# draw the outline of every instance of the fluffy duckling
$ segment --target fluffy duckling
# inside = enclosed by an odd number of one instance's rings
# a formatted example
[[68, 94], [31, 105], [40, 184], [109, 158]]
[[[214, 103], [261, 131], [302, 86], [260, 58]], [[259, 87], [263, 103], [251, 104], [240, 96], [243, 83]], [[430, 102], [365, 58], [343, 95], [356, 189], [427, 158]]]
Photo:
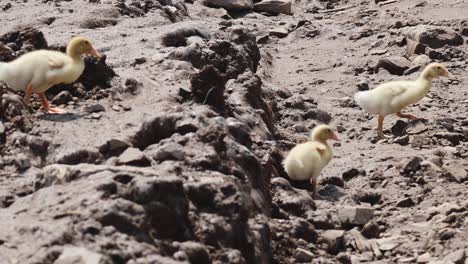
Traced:
[[4, 63], [0, 62], [0, 81], [4, 81], [10, 89], [25, 92], [24, 103], [28, 105], [32, 93], [37, 93], [41, 99], [42, 105], [41, 109], [47, 113], [65, 113], [65, 110], [58, 108], [50, 107], [44, 92], [54, 85], [62, 83], [72, 83], [76, 81], [84, 71], [85, 65], [82, 55], [91, 55], [100, 58], [100, 54], [94, 49], [89, 40], [83, 37], [73, 37], [69, 43], [66, 50], [66, 54], [57, 51], [45, 50], [38, 50], [27, 53], [8, 63]]
[[290, 178], [294, 180], [306, 180], [310, 179], [313, 189], [314, 198], [320, 197], [317, 191], [317, 178], [322, 170], [330, 161], [333, 155], [331, 147], [328, 145], [327, 140], [331, 139], [339, 141], [338, 137], [328, 125], [318, 125], [311, 132], [311, 137], [312, 141], [296, 145], [288, 154], [283, 163], [284, 168]]
[[381, 138], [390, 137], [383, 134], [383, 129], [382, 129], [384, 117], [390, 114], [395, 114], [399, 117], [411, 119], [416, 119], [417, 117], [412, 114], [403, 114], [400, 111], [409, 105], [416, 103], [427, 95], [431, 87], [433, 78], [434, 79], [441, 76], [448, 77], [448, 71], [444, 66], [438, 63], [431, 63], [426, 67], [418, 78], [414, 81], [408, 81], [404, 80], [400, 81], [393, 81], [382, 84], [372, 90], [359, 92], [355, 94], [355, 100], [360, 107], [372, 114], [378, 115], [378, 134]]

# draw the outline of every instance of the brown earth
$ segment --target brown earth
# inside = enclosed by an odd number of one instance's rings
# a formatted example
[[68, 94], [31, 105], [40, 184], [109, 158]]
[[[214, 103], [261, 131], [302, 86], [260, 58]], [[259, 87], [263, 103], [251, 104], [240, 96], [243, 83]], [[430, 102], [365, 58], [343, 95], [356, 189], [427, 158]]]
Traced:
[[[434, 1], [399, 0], [376, 4], [372, 1], [295, 1], [292, 16], [252, 12], [232, 12], [204, 6], [200, 1], [48, 1], [7, 1], [0, 2], [0, 61], [8, 61], [27, 51], [40, 48], [62, 49], [73, 35], [85, 35], [105, 57], [99, 61], [86, 59], [87, 69], [75, 85], [53, 87], [47, 94], [51, 100], [71, 112], [63, 116], [44, 115], [38, 111], [37, 97], [31, 109], [24, 109], [19, 96], [1, 89], [0, 126], [0, 263], [406, 263], [467, 263], [468, 245], [468, 96], [466, 71], [468, 66], [468, 4], [461, 0]], [[429, 60], [445, 64], [452, 75], [447, 79], [436, 79], [428, 97], [406, 110], [422, 118], [411, 122], [392, 116], [385, 120], [386, 133], [396, 136], [391, 140], [379, 140], [376, 136], [376, 118], [363, 112], [352, 100], [354, 93], [392, 79], [414, 79]], [[294, 144], [307, 140], [310, 129], [324, 121], [337, 129], [342, 141], [333, 145], [334, 158], [321, 174], [320, 192], [324, 200], [312, 200], [309, 183], [289, 182], [280, 161]]]

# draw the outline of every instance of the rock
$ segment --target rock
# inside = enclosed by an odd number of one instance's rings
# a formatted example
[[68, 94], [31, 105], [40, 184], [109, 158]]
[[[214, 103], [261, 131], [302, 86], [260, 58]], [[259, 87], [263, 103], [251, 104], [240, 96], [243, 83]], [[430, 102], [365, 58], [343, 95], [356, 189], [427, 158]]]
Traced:
[[351, 169], [346, 170], [348, 171], [343, 172], [342, 177], [344, 181], [348, 181], [358, 176], [360, 172], [359, 170], [355, 168], [351, 168]]
[[425, 45], [413, 40], [407, 39], [406, 38], [407, 52], [407, 56], [410, 57], [416, 54], [424, 54], [426, 51], [426, 47]]
[[101, 112], [105, 111], [104, 105], [103, 107], [101, 104], [93, 104], [92, 105], [86, 106], [84, 110], [89, 113], [94, 113]]
[[253, 8], [253, 4], [252, 0], [205, 0], [205, 4], [208, 6], [225, 8], [227, 10], [252, 10]]
[[104, 259], [102, 255], [88, 250], [88, 249], [80, 247], [67, 246], [60, 255], [53, 263], [56, 264], [99, 264]]
[[148, 150], [153, 146], [151, 146], [144, 152], [149, 154], [152, 158], [158, 161], [171, 160], [184, 160], [186, 154], [182, 145], [176, 143], [170, 142], [168, 143], [163, 145], [153, 150], [154, 151]]
[[304, 109], [305, 104], [304, 99], [304, 97], [300, 95], [294, 95], [290, 97], [283, 101], [284, 106], [289, 108]]
[[456, 264], [464, 264], [466, 259], [466, 253], [464, 249], [459, 249], [461, 250], [458, 250], [448, 254], [444, 259], [445, 262]]
[[283, 38], [287, 36], [288, 36], [289, 33], [287, 29], [280, 27], [273, 29], [269, 31], [269, 35], [272, 36], [278, 37], [279, 38]]
[[31, 163], [30, 160], [25, 154], [21, 153], [14, 157], [14, 163], [17, 168], [21, 171], [25, 171], [27, 169], [31, 167]]
[[453, 164], [448, 164], [446, 168], [448, 175], [455, 180], [455, 181], [460, 183], [468, 180], [468, 173], [467, 169], [465, 169], [463, 165], [458, 163], [451, 163]]
[[346, 97], [339, 98], [339, 105], [342, 107], [356, 107], [357, 105], [354, 100], [350, 97], [346, 96]]
[[304, 118], [309, 119], [309, 118], [312, 119], [319, 121], [326, 124], [330, 123], [330, 122], [332, 118], [330, 114], [322, 110], [318, 109], [312, 109], [310, 110], [309, 110], [305, 113]]
[[70, 92], [68, 91], [62, 91], [53, 98], [51, 102], [56, 105], [60, 105], [65, 104], [72, 100], [72, 96]]
[[127, 148], [118, 158], [117, 163], [120, 164], [136, 166], [149, 166], [152, 164], [151, 163], [147, 157], [145, 156], [143, 152], [136, 148]]
[[379, 237], [381, 232], [380, 227], [375, 220], [372, 220], [365, 224], [361, 231], [361, 234], [365, 237], [370, 239], [371, 238], [377, 238]]
[[418, 26], [410, 29], [409, 30], [406, 36], [407, 39], [418, 42], [427, 46], [431, 48], [436, 49], [441, 48], [446, 45], [453, 46], [463, 45], [463, 37], [455, 31], [449, 29], [433, 27], [423, 26]]
[[[169, 137], [175, 132], [177, 123], [183, 116], [179, 114], [160, 114], [150, 119], [145, 121], [139, 128], [135, 134], [130, 138], [130, 143], [134, 146], [140, 149], [144, 149], [150, 145], [158, 143], [161, 140]], [[180, 129], [181, 131], [178, 133], [184, 132], [188, 129]]]
[[345, 231], [343, 230], [327, 230], [320, 235], [318, 241], [322, 243], [326, 243], [327, 245], [327, 251], [331, 254], [336, 254], [343, 249], [344, 245], [344, 237]]
[[418, 65], [424, 66], [429, 64], [431, 61], [431, 59], [426, 55], [423, 54], [418, 56], [413, 59], [413, 64]]
[[409, 144], [409, 141], [410, 139], [408, 135], [403, 135], [405, 136], [401, 136], [394, 139], [393, 142], [394, 143], [401, 144], [399, 145], [405, 146]]
[[391, 130], [392, 134], [398, 137], [398, 136], [402, 136], [405, 132], [406, 129], [408, 125], [408, 123], [402, 120], [397, 120], [395, 124], [392, 126]]
[[360, 225], [362, 226], [366, 224], [373, 218], [374, 214], [374, 209], [368, 207], [364, 207], [360, 206], [351, 207], [347, 206], [349, 207], [343, 207], [338, 209], [338, 217], [342, 224], [346, 225], [350, 224], [351, 225]]
[[191, 24], [187, 25], [182, 25], [172, 28], [168, 31], [164, 32], [161, 37], [161, 41], [163, 45], [168, 47], [171, 46], [176, 47], [183, 46], [187, 46], [187, 39], [193, 36], [196, 36], [206, 40], [210, 40], [211, 36], [208, 30], [199, 25], [195, 24]]
[[329, 177], [325, 177], [320, 181], [320, 185], [323, 186], [329, 184], [344, 188], [344, 184], [345, 186], [343, 179], [341, 177], [331, 176]]
[[336, 256], [336, 259], [340, 262], [338, 263], [345, 264], [352, 264], [351, 257], [349, 253], [341, 252]]
[[132, 145], [129, 144], [129, 143], [123, 140], [115, 139], [111, 139], [104, 143], [103, 145], [99, 146], [99, 152], [105, 155], [110, 156], [115, 156], [119, 155]]
[[419, 256], [418, 257], [416, 261], [416, 263], [426, 263], [430, 262], [432, 258], [430, 254], [429, 253], [425, 253]]
[[102, 160], [102, 154], [98, 151], [95, 149], [87, 148], [83, 148], [85, 149], [76, 149], [68, 151], [63, 153], [59, 153], [56, 158], [56, 163], [61, 164], [76, 165], [74, 164], [84, 163], [97, 164], [101, 162]]
[[197, 242], [189, 241], [185, 241], [187, 242], [182, 242], [180, 245], [180, 249], [184, 252], [185, 252], [187, 256], [190, 263], [211, 264], [212, 263], [209, 256], [208, 250], [205, 245], [203, 245]]
[[254, 10], [257, 12], [266, 12], [276, 14], [281, 14], [279, 13], [290, 15], [292, 14], [292, 1], [290, 0], [264, 0], [254, 4]]
[[86, 20], [81, 21], [79, 26], [82, 28], [89, 29], [103, 28], [111, 26], [115, 26], [117, 24], [117, 20], [115, 19], [103, 18], [92, 17], [88, 18], [84, 19]]
[[358, 192], [352, 196], [353, 200], [357, 202], [358, 203], [368, 203], [372, 205], [378, 204], [381, 200], [382, 194], [378, 191], [360, 191]]
[[271, 180], [271, 189], [274, 190], [272, 194], [272, 201], [276, 203], [280, 208], [288, 213], [293, 215], [300, 216], [309, 210], [313, 210], [316, 208], [315, 203], [310, 195], [304, 190], [297, 189], [292, 187], [288, 180], [278, 177]]
[[359, 81], [356, 85], [358, 89], [358, 91], [364, 91], [369, 90], [369, 85], [368, 81], [364, 80], [360, 80], [362, 81]]
[[297, 262], [309, 262], [314, 259], [315, 255], [311, 252], [307, 250], [301, 248], [297, 248], [295, 254], [295, 258]]
[[414, 135], [423, 133], [427, 131], [428, 129], [423, 120], [421, 120], [415, 119], [417, 120], [412, 120], [408, 125], [406, 129], [406, 133], [410, 135]]
[[225, 103], [224, 93], [225, 87], [225, 81], [224, 77], [215, 66], [210, 64], [203, 67], [199, 72], [194, 74], [191, 78], [192, 93], [194, 97], [197, 101], [201, 103], [210, 105], [214, 107], [219, 110], [224, 109]]
[[439, 132], [434, 134], [434, 136], [437, 138], [445, 139], [449, 141], [453, 146], [456, 146], [460, 144], [460, 141], [464, 140], [464, 135], [460, 133], [452, 132]]
[[398, 207], [411, 207], [415, 205], [414, 201], [410, 198], [412, 197], [408, 197], [404, 198], [398, 201], [396, 205]]
[[378, 240], [379, 248], [382, 251], [391, 251], [396, 248], [401, 244], [397, 242], [392, 240], [393, 239], [389, 238], [385, 239], [380, 239]]
[[390, 73], [394, 75], [403, 75], [405, 71], [411, 67], [412, 63], [407, 59], [403, 57], [390, 57], [388, 58], [380, 59], [376, 66], [375, 66], [373, 71], [378, 72], [380, 68], [382, 68], [386, 70]]
[[418, 171], [421, 169], [421, 162], [424, 160], [420, 157], [416, 157], [418, 156], [411, 158], [403, 167], [403, 169], [401, 173], [403, 175], [409, 176], [413, 175]]

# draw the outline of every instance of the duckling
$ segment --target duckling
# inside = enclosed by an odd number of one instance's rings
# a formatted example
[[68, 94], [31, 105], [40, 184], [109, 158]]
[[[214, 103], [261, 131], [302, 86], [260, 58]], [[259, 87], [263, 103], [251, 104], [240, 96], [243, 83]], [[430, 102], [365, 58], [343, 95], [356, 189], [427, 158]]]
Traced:
[[333, 131], [328, 125], [318, 125], [311, 132], [311, 141], [296, 145], [288, 154], [283, 163], [284, 168], [290, 178], [294, 180], [310, 180], [312, 185], [314, 198], [319, 198], [320, 196], [317, 191], [317, 178], [323, 169], [330, 161], [333, 155], [331, 147], [328, 145], [327, 140], [331, 139], [339, 141], [339, 139]]
[[0, 62], [0, 81], [4, 81], [11, 90], [25, 91], [24, 102], [27, 107], [32, 93], [37, 93], [41, 101], [42, 105], [41, 109], [47, 113], [57, 113], [55, 114], [67, 113], [62, 109], [50, 106], [44, 93], [52, 86], [62, 83], [70, 84], [76, 81], [84, 71], [85, 65], [82, 55], [91, 55], [99, 58], [100, 54], [94, 49], [89, 40], [83, 37], [73, 37], [69, 43], [66, 50], [66, 54], [57, 51], [45, 50], [38, 50], [27, 53], [8, 63]]
[[372, 90], [359, 92], [355, 94], [355, 100], [360, 107], [372, 114], [378, 115], [378, 127], [377, 129], [379, 137], [384, 138], [392, 138], [384, 134], [382, 129], [384, 117], [390, 114], [396, 114], [398, 117], [410, 119], [416, 119], [416, 115], [400, 113], [402, 112], [400, 111], [409, 105], [416, 103], [426, 96], [431, 88], [433, 79], [443, 76], [448, 77], [448, 71], [442, 64], [436, 63], [431, 63], [426, 67], [415, 81], [408, 81], [404, 80], [398, 81], [393, 81], [382, 84]]

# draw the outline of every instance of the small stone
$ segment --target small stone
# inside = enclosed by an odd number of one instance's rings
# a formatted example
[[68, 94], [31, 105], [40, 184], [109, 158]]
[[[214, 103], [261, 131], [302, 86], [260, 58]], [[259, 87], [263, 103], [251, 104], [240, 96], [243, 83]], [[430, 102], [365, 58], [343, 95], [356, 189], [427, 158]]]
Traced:
[[360, 225], [362, 226], [366, 224], [373, 218], [374, 214], [374, 209], [367, 207], [357, 206], [355, 207], [344, 207], [339, 209], [338, 213], [338, 217], [342, 224]]
[[424, 66], [430, 63], [431, 61], [431, 59], [426, 55], [423, 54], [418, 56], [413, 59], [413, 63], [416, 65]]
[[311, 109], [305, 113], [304, 118], [309, 119], [309, 118], [312, 119], [319, 121], [326, 124], [330, 123], [330, 122], [332, 118], [330, 114], [322, 110], [318, 109]]
[[349, 253], [341, 252], [336, 256], [336, 259], [342, 264], [352, 264], [351, 257]]
[[463, 37], [455, 31], [449, 29], [438, 27], [432, 27], [423, 25], [421, 26], [417, 26], [410, 29], [409, 30], [406, 37], [407, 39], [415, 41], [434, 49], [442, 48], [446, 45], [453, 46], [463, 45]]
[[416, 263], [428, 263], [430, 262], [432, 258], [430, 254], [429, 253], [425, 253], [419, 256], [418, 257], [416, 261]]
[[351, 169], [346, 170], [348, 171], [343, 172], [342, 177], [344, 181], [348, 181], [358, 176], [360, 172], [359, 171], [359, 170], [355, 168], [351, 168]]
[[158, 161], [171, 160], [184, 160], [186, 154], [184, 150], [182, 145], [175, 143], [170, 142], [159, 147], [153, 151], [149, 151], [154, 159]]
[[391, 251], [399, 246], [400, 244], [394, 241], [386, 239], [387, 240], [379, 240], [379, 249], [382, 251]]
[[85, 111], [89, 113], [94, 113], [106, 111], [105, 110], [104, 106], [100, 105], [102, 104], [92, 104], [94, 105], [90, 105], [85, 107]]
[[374, 72], [378, 72], [380, 68], [382, 68], [386, 70], [390, 73], [394, 75], [403, 75], [405, 71], [411, 67], [412, 63], [407, 59], [403, 57], [388, 57], [390, 58], [381, 59], [374, 68]]
[[290, 15], [292, 14], [292, 2], [289, 0], [264, 0], [254, 4], [254, 10], [258, 12], [266, 12], [276, 14], [281, 14], [279, 13]]
[[357, 84], [356, 83], [358, 90], [359, 91], [364, 91], [369, 90], [369, 85], [368, 81], [364, 80], [359, 81]]
[[31, 167], [31, 163], [30, 160], [25, 154], [21, 153], [15, 157], [14, 163], [18, 169], [18, 170], [23, 171]]
[[437, 138], [447, 139], [446, 140], [450, 141], [453, 146], [456, 146], [460, 144], [460, 141], [464, 139], [464, 135], [460, 133], [450, 132], [440, 132], [433, 135]]
[[451, 178], [452, 177], [456, 182], [464, 182], [468, 180], [468, 172], [461, 164], [455, 163], [451, 163], [453, 164], [449, 164], [447, 168], [447, 172]]
[[99, 146], [99, 152], [106, 155], [119, 155], [125, 151], [126, 149], [130, 147], [129, 143], [125, 141], [117, 139], [111, 139], [104, 143], [103, 145]]
[[92, 113], [91, 116], [92, 119], [96, 119], [96, 120], [101, 118], [103, 116], [101, 114], [97, 113]]
[[138, 166], [147, 166], [151, 165], [149, 160], [139, 149], [135, 148], [127, 148], [118, 158], [117, 163], [120, 164]]
[[361, 234], [367, 238], [378, 238], [380, 235], [380, 227], [375, 220], [371, 220], [371, 221], [364, 225], [363, 229], [361, 230]]
[[392, 126], [391, 131], [393, 135], [398, 136], [402, 136], [405, 132], [406, 127], [407, 129], [408, 123], [402, 120], [397, 120], [395, 124]]
[[207, 6], [224, 8], [227, 10], [252, 10], [253, 8], [253, 4], [252, 0], [206, 0], [205, 3]]
[[396, 205], [398, 207], [411, 207], [415, 205], [414, 201], [409, 197], [405, 198], [404, 198], [398, 201]]
[[320, 181], [320, 185], [323, 186], [329, 184], [344, 188], [344, 182], [342, 178], [340, 177], [333, 176], [329, 177], [325, 177]]
[[66, 150], [68, 151], [61, 153], [59, 153], [56, 158], [56, 163], [62, 164], [75, 165], [81, 163], [87, 163], [96, 164], [101, 162], [102, 158], [102, 157], [101, 153], [94, 149], [89, 149], [85, 148], [79, 149]]
[[307, 250], [301, 248], [297, 248], [295, 254], [295, 258], [297, 262], [310, 262], [315, 257], [313, 253]]
[[401, 173], [403, 175], [410, 176], [412, 175], [421, 169], [421, 162], [424, 160], [420, 157], [413, 157], [405, 164]]
[[53, 98], [51, 102], [56, 105], [59, 105], [66, 104], [73, 99], [72, 98], [70, 91], [62, 91]]
[[280, 28], [276, 28], [270, 31], [269, 34], [270, 36], [274, 36], [279, 38], [283, 38], [287, 36], [288, 36], [289, 32], [285, 28], [279, 27]]
[[460, 249], [460, 250], [455, 251], [447, 255], [444, 259], [445, 262], [456, 264], [464, 264], [466, 259], [466, 254], [464, 249]]
[[344, 246], [344, 237], [345, 231], [343, 230], [326, 230], [326, 231], [322, 233], [319, 237], [319, 242], [326, 243], [327, 245], [327, 251], [331, 254], [335, 254], [339, 252]]
[[63, 250], [63, 251], [59, 257], [55, 260], [54, 264], [72, 264], [70, 263], [96, 264], [100, 263], [103, 258], [100, 254], [87, 250], [89, 249], [79, 247], [69, 246]]
[[403, 146], [405, 146], [409, 144], [409, 141], [410, 139], [408, 135], [403, 135], [405, 136], [401, 136], [394, 139], [393, 142]]

